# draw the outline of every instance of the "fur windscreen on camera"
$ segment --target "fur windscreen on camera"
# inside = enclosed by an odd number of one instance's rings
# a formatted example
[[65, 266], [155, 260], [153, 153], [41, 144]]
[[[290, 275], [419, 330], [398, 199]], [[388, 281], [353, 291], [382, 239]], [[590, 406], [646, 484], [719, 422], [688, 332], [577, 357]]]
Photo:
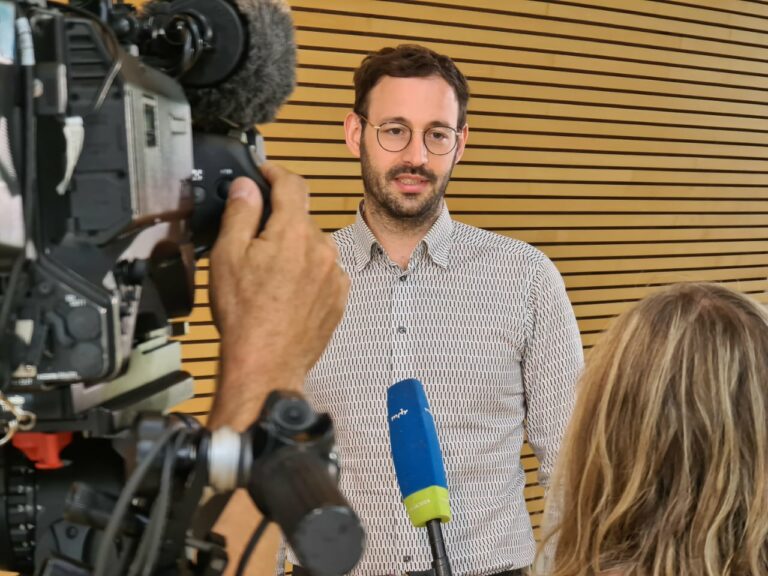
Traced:
[[206, 88], [185, 89], [192, 109], [193, 122], [196, 128], [214, 131], [221, 126], [222, 119], [226, 124], [241, 129], [272, 121], [280, 107], [293, 91], [295, 84], [296, 53], [293, 23], [287, 6], [280, 0], [233, 0], [234, 4], [247, 23], [248, 44], [247, 51], [234, 74], [218, 85]]

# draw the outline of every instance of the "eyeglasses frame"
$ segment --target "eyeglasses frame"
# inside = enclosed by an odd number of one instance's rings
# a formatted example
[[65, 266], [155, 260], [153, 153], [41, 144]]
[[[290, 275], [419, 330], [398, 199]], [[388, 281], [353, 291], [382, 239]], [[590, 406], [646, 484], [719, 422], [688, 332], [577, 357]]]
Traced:
[[439, 126], [435, 126], [422, 130], [418, 130], [400, 122], [392, 121], [388, 121], [384, 123], [398, 124], [408, 129], [410, 133], [408, 142], [399, 150], [389, 150], [382, 145], [379, 136], [383, 124], [378, 125], [374, 124], [367, 118], [363, 115], [359, 113], [354, 113], [360, 118], [364, 120], [369, 125], [376, 130], [377, 138], [377, 142], [382, 149], [388, 152], [396, 153], [401, 152], [409, 146], [413, 138], [414, 133], [418, 132], [422, 134], [422, 142], [429, 153], [438, 156], [444, 156], [451, 153], [457, 148], [459, 140], [461, 136], [461, 131], [450, 126], [446, 126], [440, 125], [439, 127], [452, 130], [456, 136], [454, 143], [450, 150], [443, 153], [436, 153], [431, 150], [424, 139], [424, 135], [430, 130]]

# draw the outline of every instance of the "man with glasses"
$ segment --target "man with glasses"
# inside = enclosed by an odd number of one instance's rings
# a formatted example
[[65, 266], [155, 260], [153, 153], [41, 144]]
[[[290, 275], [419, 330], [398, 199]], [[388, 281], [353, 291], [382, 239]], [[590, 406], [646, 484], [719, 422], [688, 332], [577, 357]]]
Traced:
[[442, 446], [454, 519], [443, 528], [454, 575], [516, 574], [534, 561], [535, 543], [523, 493], [527, 478], [519, 460], [525, 432], [540, 461], [539, 481], [546, 486], [572, 407], [575, 381], [583, 363], [579, 332], [560, 276], [550, 260], [528, 244], [453, 221], [443, 199], [452, 172], [467, 144], [468, 83], [451, 59], [419, 46], [405, 45], [368, 55], [355, 73], [355, 105], [345, 121], [346, 144], [361, 161], [364, 196], [354, 224], [334, 233], [342, 264], [352, 279], [346, 311], [326, 351], [308, 375], [304, 390], [316, 408], [333, 416], [342, 468], [340, 485], [366, 526], [368, 547], [353, 575], [368, 576], [413, 573], [430, 568], [431, 556], [426, 531], [410, 526], [399, 492], [390, 456], [386, 404], [387, 386], [406, 378], [418, 378], [425, 386]]

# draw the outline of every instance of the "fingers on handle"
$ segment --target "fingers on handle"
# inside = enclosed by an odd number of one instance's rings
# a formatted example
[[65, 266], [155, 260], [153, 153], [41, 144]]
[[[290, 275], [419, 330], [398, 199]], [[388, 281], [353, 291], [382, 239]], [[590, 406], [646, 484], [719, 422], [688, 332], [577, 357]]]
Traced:
[[272, 214], [266, 226], [268, 227], [271, 220], [293, 219], [300, 215], [306, 215], [308, 211], [308, 185], [304, 179], [282, 167], [270, 162], [264, 162], [259, 168], [264, 176], [272, 186]]
[[250, 242], [256, 235], [263, 209], [263, 201], [261, 193], [257, 185], [251, 179], [242, 177], [234, 180], [231, 184], [226, 208], [222, 218], [220, 231], [216, 243], [217, 252], [224, 250], [229, 253], [240, 254], [244, 252]]

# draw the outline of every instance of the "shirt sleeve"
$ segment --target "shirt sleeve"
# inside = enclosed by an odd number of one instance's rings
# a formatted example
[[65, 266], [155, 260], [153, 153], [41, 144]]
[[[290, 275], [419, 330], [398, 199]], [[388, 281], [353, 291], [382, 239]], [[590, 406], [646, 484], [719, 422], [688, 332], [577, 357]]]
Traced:
[[576, 382], [583, 368], [583, 351], [578, 326], [560, 274], [553, 263], [543, 253], [529, 293], [529, 306], [526, 325], [527, 343], [521, 366], [526, 404], [526, 428], [529, 442], [539, 461], [539, 483], [547, 490], [563, 436], [574, 406]]

